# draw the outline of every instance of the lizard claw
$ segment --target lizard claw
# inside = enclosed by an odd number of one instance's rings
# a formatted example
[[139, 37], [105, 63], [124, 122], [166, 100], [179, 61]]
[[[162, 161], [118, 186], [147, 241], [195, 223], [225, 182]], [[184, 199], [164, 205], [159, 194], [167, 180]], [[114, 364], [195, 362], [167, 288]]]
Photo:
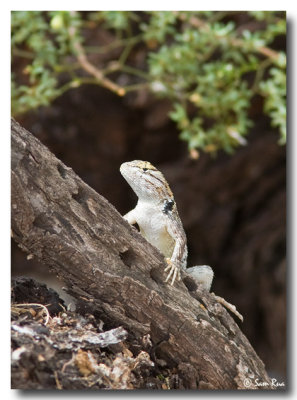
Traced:
[[168, 258], [166, 258], [167, 266], [165, 269], [165, 272], [169, 271], [166, 279], [165, 282], [168, 282], [172, 275], [172, 277], [171, 285], [172, 287], [177, 277], [178, 282], [181, 279], [179, 267]]

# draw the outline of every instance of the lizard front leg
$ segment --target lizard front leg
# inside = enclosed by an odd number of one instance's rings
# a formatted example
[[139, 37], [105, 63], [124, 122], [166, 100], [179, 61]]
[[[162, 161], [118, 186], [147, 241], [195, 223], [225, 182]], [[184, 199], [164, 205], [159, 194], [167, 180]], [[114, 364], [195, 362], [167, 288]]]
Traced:
[[172, 276], [171, 284], [172, 286], [177, 278], [178, 282], [181, 278], [180, 272], [181, 268], [185, 268], [186, 264], [187, 256], [187, 252], [186, 237], [183, 229], [178, 219], [174, 218], [174, 216], [169, 216], [169, 221], [166, 228], [168, 233], [174, 241], [174, 247], [173, 252], [170, 258], [165, 258], [168, 264], [164, 271], [169, 273], [168, 274], [165, 282], [168, 282]]
[[168, 282], [172, 275], [172, 278], [171, 285], [173, 285], [175, 281], [176, 277], [178, 281], [181, 279], [180, 271], [180, 267], [176, 264], [172, 262], [170, 258], [166, 258], [167, 266], [165, 269], [165, 272], [169, 271], [166, 280], [165, 278], [165, 282]]
[[135, 209], [132, 209], [132, 210], [128, 212], [128, 213], [123, 216], [123, 217], [128, 223], [132, 225], [136, 223], [136, 220]]

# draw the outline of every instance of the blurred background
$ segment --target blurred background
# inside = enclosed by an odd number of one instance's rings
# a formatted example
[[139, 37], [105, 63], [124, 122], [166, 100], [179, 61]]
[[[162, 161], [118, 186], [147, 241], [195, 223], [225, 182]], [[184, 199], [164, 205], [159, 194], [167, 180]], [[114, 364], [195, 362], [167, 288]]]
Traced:
[[[286, 377], [286, 278], [285, 267], [286, 245], [285, 207], [286, 187], [286, 17], [284, 12], [212, 12], [125, 12], [121, 11], [83, 12], [68, 12], [12, 11], [12, 116], [46, 145], [59, 158], [86, 182], [107, 199], [123, 214], [135, 206], [136, 197], [119, 172], [120, 163], [136, 159], [148, 160], [164, 173], [173, 191], [188, 239], [189, 253], [188, 265], [210, 264], [216, 273], [212, 290], [236, 306], [244, 318], [242, 329], [265, 364], [270, 376], [282, 380]], [[25, 255], [12, 241], [12, 276], [31, 276], [55, 288], [58, 284], [46, 268], [35, 259], [27, 260]]]

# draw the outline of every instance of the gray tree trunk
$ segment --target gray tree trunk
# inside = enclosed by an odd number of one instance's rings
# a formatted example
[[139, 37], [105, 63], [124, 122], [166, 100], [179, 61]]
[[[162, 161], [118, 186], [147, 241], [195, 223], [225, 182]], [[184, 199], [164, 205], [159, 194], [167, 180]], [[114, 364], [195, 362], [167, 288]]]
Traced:
[[12, 119], [12, 236], [23, 250], [39, 259], [64, 280], [68, 292], [75, 297], [78, 303], [113, 327], [124, 326], [132, 337], [138, 339], [149, 333], [157, 357], [163, 359], [194, 376], [200, 389], [238, 389], [257, 388], [256, 379], [263, 384], [260, 388], [271, 389], [271, 385], [263, 364], [234, 320], [213, 295], [198, 287], [190, 277], [184, 274], [183, 279], [173, 287], [165, 283], [164, 257], [124, 220], [114, 207], [79, 178], [72, 169], [67, 167], [31, 134]]

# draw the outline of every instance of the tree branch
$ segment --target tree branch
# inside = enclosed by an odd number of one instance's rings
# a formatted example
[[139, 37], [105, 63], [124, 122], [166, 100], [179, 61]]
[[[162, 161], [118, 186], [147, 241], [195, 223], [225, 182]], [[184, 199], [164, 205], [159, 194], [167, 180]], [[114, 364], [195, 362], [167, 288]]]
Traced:
[[108, 201], [83, 182], [71, 169], [67, 167], [31, 134], [12, 119], [12, 230], [14, 238], [22, 249], [38, 258], [64, 280], [68, 292], [88, 311], [99, 317], [112, 327], [122, 325], [128, 330], [130, 337], [139, 338], [148, 333], [154, 346], [156, 357], [166, 359], [170, 364], [180, 367], [187, 365], [195, 372], [199, 388], [232, 389], [245, 389], [245, 378], [252, 382], [248, 388], [256, 388], [255, 379], [267, 383], [260, 388], [271, 389], [271, 385], [263, 364], [231, 316], [213, 296], [196, 285], [194, 280], [185, 273], [181, 282], [172, 287], [164, 283], [164, 257], [127, 223]]
[[[125, 96], [125, 89], [121, 87], [104, 76], [103, 72], [94, 66], [88, 59], [82, 46], [80, 42], [76, 37], [76, 28], [72, 25], [68, 30], [72, 43], [73, 47], [77, 53], [77, 59], [81, 67], [87, 72], [91, 75], [95, 77], [99, 84], [120, 96]], [[73, 11], [70, 13], [74, 14], [77, 12]]]

